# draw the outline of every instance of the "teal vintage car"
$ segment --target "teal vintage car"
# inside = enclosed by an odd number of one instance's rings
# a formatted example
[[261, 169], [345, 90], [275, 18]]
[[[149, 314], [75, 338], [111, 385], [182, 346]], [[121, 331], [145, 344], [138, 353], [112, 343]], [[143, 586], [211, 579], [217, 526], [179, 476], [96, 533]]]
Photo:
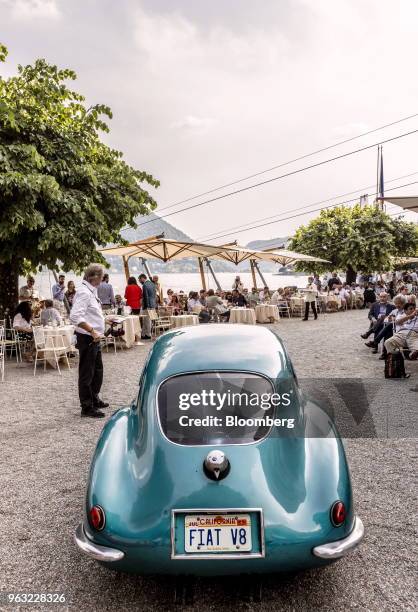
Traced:
[[75, 542], [83, 552], [110, 568], [142, 574], [205, 575], [270, 573], [324, 565], [344, 556], [360, 542], [363, 536], [363, 523], [354, 511], [349, 471], [343, 445], [328, 414], [301, 393], [291, 361], [280, 338], [270, 329], [259, 326], [210, 324], [175, 329], [160, 336], [150, 352], [140, 378], [138, 393], [131, 406], [118, 410], [107, 422], [100, 436], [92, 461], [87, 491], [84, 521], [76, 529]]

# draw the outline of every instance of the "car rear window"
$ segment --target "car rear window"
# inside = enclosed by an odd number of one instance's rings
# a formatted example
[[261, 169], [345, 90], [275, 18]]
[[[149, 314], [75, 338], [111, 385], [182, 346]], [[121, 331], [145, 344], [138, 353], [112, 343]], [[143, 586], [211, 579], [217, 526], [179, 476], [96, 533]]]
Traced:
[[278, 401], [272, 384], [268, 379], [256, 374], [221, 372], [187, 374], [173, 377], [160, 384], [157, 401], [160, 425], [165, 436], [172, 442], [183, 445], [196, 445], [239, 444], [255, 442], [265, 437], [271, 428], [271, 419]]

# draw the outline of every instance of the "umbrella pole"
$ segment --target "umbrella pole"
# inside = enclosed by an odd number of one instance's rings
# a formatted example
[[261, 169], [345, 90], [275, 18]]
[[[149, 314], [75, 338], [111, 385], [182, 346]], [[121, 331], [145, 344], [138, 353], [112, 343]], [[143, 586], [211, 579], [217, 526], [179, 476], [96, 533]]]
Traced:
[[254, 267], [257, 271], [263, 283], [263, 286], [266, 287], [268, 286], [266, 281], [259, 267], [258, 263], [254, 260]]
[[257, 282], [256, 277], [255, 270], [254, 266], [255, 262], [253, 259], [250, 259], [251, 274], [252, 274], [253, 287], [257, 290]]
[[152, 279], [152, 274], [149, 267], [146, 259], [142, 257], [143, 258], [139, 258], [142, 263], [143, 266], [150, 280]]
[[201, 278], [202, 288], [206, 291], [207, 288], [206, 283], [205, 275], [204, 270], [203, 261], [201, 257], [198, 257], [198, 260]]
[[209, 270], [214, 280], [218, 290], [221, 291], [222, 291], [221, 285], [220, 284], [215, 274], [210, 261], [209, 259], [205, 258], [206, 263]]

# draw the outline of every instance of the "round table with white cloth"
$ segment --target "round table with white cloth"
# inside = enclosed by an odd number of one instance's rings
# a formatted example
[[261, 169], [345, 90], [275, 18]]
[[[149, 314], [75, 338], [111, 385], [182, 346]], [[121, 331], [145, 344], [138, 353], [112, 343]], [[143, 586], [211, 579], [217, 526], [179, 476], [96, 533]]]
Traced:
[[300, 296], [292, 296], [290, 299], [290, 308], [292, 312], [293, 313], [295, 309], [300, 309], [301, 313], [305, 307], [305, 298]]
[[337, 309], [341, 308], [342, 304], [341, 298], [337, 295], [330, 293], [332, 294], [320, 294], [319, 298], [326, 304], [324, 305], [332, 304], [336, 305], [336, 309]]
[[237, 307], [235, 308], [231, 308], [230, 313], [229, 323], [234, 323], [255, 324], [256, 322], [256, 315], [254, 309], [241, 307]]
[[125, 344], [127, 348], [131, 348], [137, 342], [138, 342], [141, 336], [141, 328], [140, 319], [138, 315], [130, 315], [126, 316], [120, 315], [111, 315], [106, 318], [106, 328], [110, 328], [110, 322], [113, 320], [120, 322], [125, 333], [121, 338], [121, 339]]
[[[52, 344], [57, 347], [62, 346], [71, 346], [73, 343], [74, 329], [74, 325], [63, 325], [60, 327], [48, 326], [41, 328], [44, 330], [45, 342], [48, 346], [49, 338], [52, 338]], [[58, 339], [62, 337], [62, 342]]]
[[199, 323], [199, 319], [197, 315], [191, 314], [182, 314], [184, 315], [170, 316], [171, 325], [171, 329], [180, 327], [198, 325]]
[[[69, 350], [74, 349], [74, 344], [73, 340], [74, 334], [74, 326], [70, 325], [63, 326], [46, 326], [42, 328], [45, 339], [45, 347], [50, 348], [54, 347], [57, 349], [65, 348]], [[56, 368], [55, 356], [52, 356], [46, 360], [52, 367]]]
[[273, 323], [279, 321], [279, 311], [277, 305], [269, 304], [260, 304], [255, 307], [256, 321], [259, 323]]

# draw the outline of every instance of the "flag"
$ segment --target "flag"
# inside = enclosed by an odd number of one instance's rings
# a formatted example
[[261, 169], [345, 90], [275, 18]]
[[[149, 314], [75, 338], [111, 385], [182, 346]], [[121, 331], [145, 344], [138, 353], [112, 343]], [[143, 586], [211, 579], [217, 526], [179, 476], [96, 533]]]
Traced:
[[383, 150], [381, 145], [380, 152], [380, 166], [379, 187], [379, 197], [383, 198], [384, 196], [384, 181], [383, 160]]

